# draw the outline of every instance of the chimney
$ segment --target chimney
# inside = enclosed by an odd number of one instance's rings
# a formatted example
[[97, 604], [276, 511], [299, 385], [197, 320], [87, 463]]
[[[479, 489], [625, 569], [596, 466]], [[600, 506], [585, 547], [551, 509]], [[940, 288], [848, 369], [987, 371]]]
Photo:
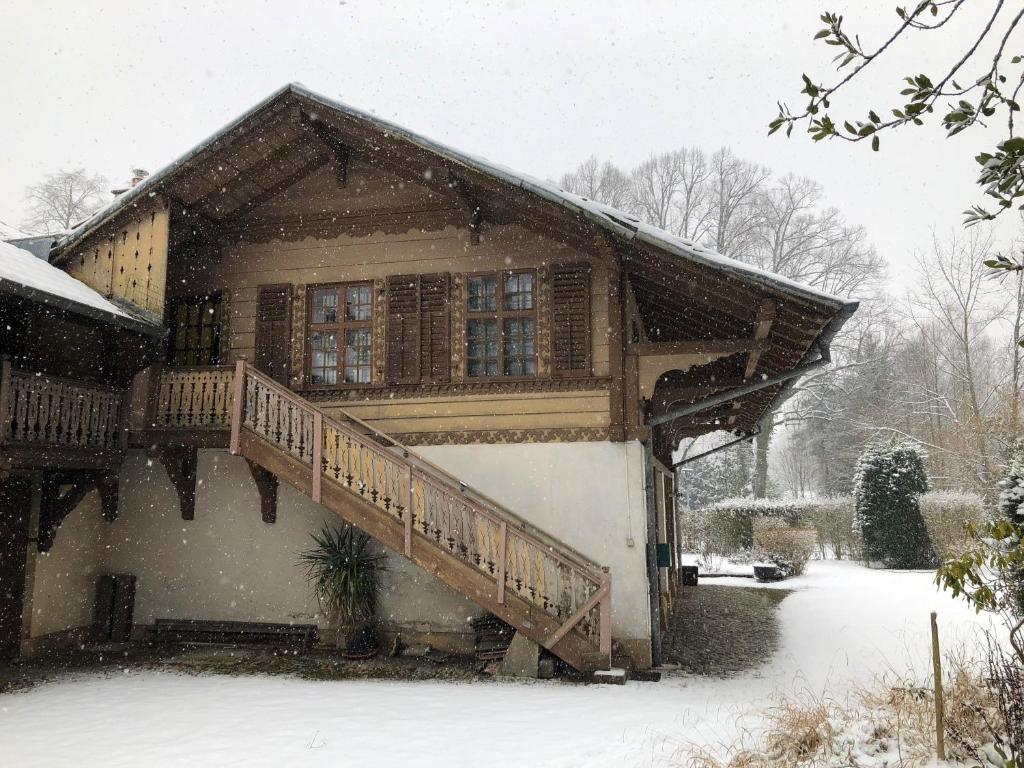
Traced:
[[135, 168], [131, 170], [131, 176], [129, 186], [112, 189], [111, 192], [114, 196], [118, 196], [137, 186], [140, 182], [148, 176], [149, 172], [140, 168]]

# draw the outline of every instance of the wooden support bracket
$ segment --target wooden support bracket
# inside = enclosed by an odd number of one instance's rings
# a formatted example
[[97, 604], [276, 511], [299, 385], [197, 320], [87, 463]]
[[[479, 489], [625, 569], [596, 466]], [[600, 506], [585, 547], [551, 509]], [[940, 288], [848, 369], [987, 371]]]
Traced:
[[47, 552], [53, 545], [56, 533], [63, 520], [73, 511], [90, 491], [97, 487], [100, 481], [99, 475], [93, 471], [85, 472], [56, 472], [46, 474], [43, 479], [40, 506], [40, 513], [38, 533], [38, 551]]
[[769, 299], [763, 301], [760, 306], [753, 334], [751, 339], [754, 345], [749, 354], [744, 373], [744, 381], [749, 381], [754, 375], [756, 371], [776, 314], [776, 302]]
[[278, 476], [251, 460], [246, 459], [247, 463], [256, 485], [261, 501], [261, 515], [264, 523], [271, 524], [276, 523], [277, 503], [277, 493], [279, 485]]
[[153, 452], [166, 471], [178, 495], [182, 520], [193, 520], [195, 515], [195, 505], [198, 455], [196, 446], [164, 445], [155, 447]]

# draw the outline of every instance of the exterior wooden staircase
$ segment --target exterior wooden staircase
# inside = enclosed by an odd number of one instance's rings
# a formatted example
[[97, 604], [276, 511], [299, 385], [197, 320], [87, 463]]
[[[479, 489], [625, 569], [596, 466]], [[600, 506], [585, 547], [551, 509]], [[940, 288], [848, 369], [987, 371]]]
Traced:
[[508, 623], [579, 670], [586, 672], [609, 668], [611, 659], [611, 577], [610, 572], [476, 491], [391, 438], [345, 412], [333, 408], [334, 418], [240, 360], [234, 370], [230, 425], [230, 451], [265, 468]]

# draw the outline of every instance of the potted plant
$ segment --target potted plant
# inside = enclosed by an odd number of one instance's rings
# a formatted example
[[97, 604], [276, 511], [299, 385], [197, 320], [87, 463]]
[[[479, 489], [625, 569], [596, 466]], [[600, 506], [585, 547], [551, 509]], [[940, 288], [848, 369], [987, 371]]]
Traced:
[[374, 552], [369, 535], [351, 526], [334, 529], [325, 525], [319, 533], [311, 534], [316, 546], [299, 555], [300, 563], [306, 567], [308, 578], [322, 606], [331, 612], [335, 625], [337, 646], [349, 657], [367, 657], [376, 654], [377, 647], [373, 623], [377, 609], [380, 575], [385, 569], [383, 562], [385, 555]]

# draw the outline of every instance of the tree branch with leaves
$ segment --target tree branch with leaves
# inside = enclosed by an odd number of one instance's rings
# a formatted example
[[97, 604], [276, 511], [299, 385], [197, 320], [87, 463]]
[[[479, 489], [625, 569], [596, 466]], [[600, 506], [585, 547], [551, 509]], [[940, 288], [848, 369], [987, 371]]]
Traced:
[[[849, 84], [871, 77], [871, 65], [891, 53], [892, 45], [902, 38], [933, 32], [946, 26], [966, 6], [966, 0], [923, 0], [911, 8], [900, 7], [895, 10], [899, 21], [894, 31], [877, 47], [867, 48], [857, 34], [847, 31], [843, 15], [827, 11], [820, 18], [824, 25], [813, 38], [839, 50], [833, 60], [843, 75], [827, 83], [803, 73], [801, 93], [808, 98], [802, 110], [794, 111], [784, 102], [778, 102], [778, 115], [769, 123], [769, 135], [781, 131], [790, 137], [796, 125], [804, 125], [812, 140], [836, 139], [853, 143], [869, 141], [875, 152], [881, 148], [881, 134], [910, 126], [921, 126], [937, 118], [949, 138], [978, 125], [985, 126], [989, 117], [1006, 121], [1005, 137], [990, 151], [980, 153], [975, 159], [981, 167], [977, 183], [993, 208], [975, 204], [965, 211], [967, 225], [991, 219], [1012, 208], [1024, 209], [1024, 137], [1016, 136], [1015, 115], [1020, 109], [1018, 98], [1024, 85], [1024, 41], [1020, 40], [1024, 8], [1015, 3], [998, 0], [958, 48], [952, 51], [940, 75], [917, 73], [905, 75], [897, 104], [888, 110], [871, 108], [861, 119], [835, 114]], [[1003, 255], [986, 263], [994, 269], [1024, 270], [1024, 262]]]

